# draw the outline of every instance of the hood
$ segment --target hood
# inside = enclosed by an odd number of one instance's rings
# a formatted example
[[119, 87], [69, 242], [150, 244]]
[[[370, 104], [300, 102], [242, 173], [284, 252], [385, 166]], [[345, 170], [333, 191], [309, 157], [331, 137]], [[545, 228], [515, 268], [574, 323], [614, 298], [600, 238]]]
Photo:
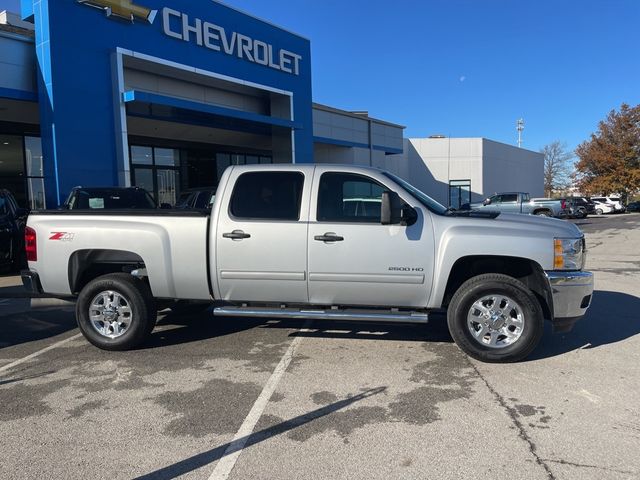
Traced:
[[583, 232], [574, 224], [564, 220], [546, 217], [531, 215], [502, 213], [494, 218], [480, 218], [476, 216], [458, 216], [440, 217], [447, 219], [452, 225], [459, 226], [466, 226], [505, 232], [512, 231], [518, 231], [518, 233], [523, 234], [529, 231], [532, 236], [543, 236], [563, 238], [578, 238], [583, 236]]

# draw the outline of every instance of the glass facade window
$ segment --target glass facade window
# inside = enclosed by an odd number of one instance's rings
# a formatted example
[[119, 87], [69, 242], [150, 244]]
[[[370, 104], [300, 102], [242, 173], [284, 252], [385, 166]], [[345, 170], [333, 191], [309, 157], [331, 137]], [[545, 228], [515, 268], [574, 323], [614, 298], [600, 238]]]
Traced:
[[206, 188], [214, 191], [225, 169], [232, 165], [246, 165], [269, 164], [273, 163], [272, 157], [268, 155], [226, 152], [216, 152], [206, 148], [170, 148], [140, 145], [130, 145], [130, 152], [132, 184], [144, 188], [150, 192], [158, 204], [165, 203], [175, 205], [182, 192], [197, 188], [201, 189]]
[[129, 148], [132, 167], [132, 184], [145, 189], [153, 196], [158, 205], [165, 203], [173, 206], [177, 203], [179, 181], [180, 151], [176, 149], [134, 145]]
[[176, 204], [178, 188], [177, 189], [179, 174], [178, 170], [156, 169], [157, 195], [157, 200], [158, 204], [168, 204], [172, 206]]
[[25, 146], [25, 156], [29, 205], [30, 209], [46, 209], [44, 181], [43, 157], [42, 146], [40, 137], [27, 136], [24, 138]]
[[23, 138], [22, 136], [7, 135], [0, 135], [0, 177], [19, 177], [24, 175], [24, 161]]
[[133, 173], [133, 181], [134, 185], [143, 188], [149, 192], [153, 195], [154, 190], [154, 186], [153, 169], [149, 168], [134, 168]]
[[0, 135], [0, 187], [9, 190], [15, 197], [19, 206], [34, 209], [42, 209], [46, 208], [44, 193], [43, 164], [43, 157], [40, 137], [33, 136], [11, 135]]
[[453, 180], [449, 182], [449, 205], [451, 208], [458, 209], [463, 205], [467, 204], [471, 202], [471, 180]]
[[154, 148], [154, 159], [155, 165], [160, 166], [180, 166], [180, 154], [179, 150], [175, 149], [161, 148]]
[[140, 146], [131, 146], [131, 163], [135, 165], [153, 165], [153, 151], [152, 147]]

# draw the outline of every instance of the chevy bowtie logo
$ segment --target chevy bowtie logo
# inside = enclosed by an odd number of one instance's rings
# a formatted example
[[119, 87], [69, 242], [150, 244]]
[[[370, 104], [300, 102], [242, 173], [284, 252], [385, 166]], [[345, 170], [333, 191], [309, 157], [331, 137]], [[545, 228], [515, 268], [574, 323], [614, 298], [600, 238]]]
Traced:
[[137, 18], [153, 24], [157, 11], [139, 5], [135, 5], [132, 1], [128, 0], [77, 0], [79, 3], [104, 10], [107, 16], [114, 16], [128, 20], [132, 22]]

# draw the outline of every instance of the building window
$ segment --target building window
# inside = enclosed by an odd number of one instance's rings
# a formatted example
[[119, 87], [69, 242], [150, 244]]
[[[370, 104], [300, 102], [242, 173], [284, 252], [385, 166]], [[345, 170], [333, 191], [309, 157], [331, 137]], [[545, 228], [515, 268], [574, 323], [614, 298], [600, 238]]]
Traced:
[[471, 202], [471, 184], [470, 180], [453, 180], [449, 182], [449, 207], [451, 208], [458, 209], [462, 206]]
[[132, 167], [132, 184], [145, 189], [151, 194], [159, 205], [164, 204], [175, 205], [177, 199], [180, 174], [180, 151], [175, 149], [133, 145], [130, 149], [130, 155]]
[[25, 155], [29, 204], [30, 209], [46, 209], [44, 184], [43, 161], [43, 155], [41, 141], [40, 137], [25, 136], [24, 140], [25, 144]]
[[11, 135], [0, 135], [0, 188], [6, 188], [13, 194], [21, 207], [28, 207], [32, 209], [42, 209], [46, 208], [44, 193], [43, 156], [40, 138], [33, 136]]

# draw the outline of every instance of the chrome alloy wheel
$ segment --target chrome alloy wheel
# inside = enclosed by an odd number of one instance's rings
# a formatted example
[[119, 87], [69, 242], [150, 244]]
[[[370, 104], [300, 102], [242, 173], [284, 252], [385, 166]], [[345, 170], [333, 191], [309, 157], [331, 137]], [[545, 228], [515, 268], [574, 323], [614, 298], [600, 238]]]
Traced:
[[89, 316], [92, 327], [101, 335], [110, 339], [114, 339], [124, 335], [129, 328], [133, 320], [133, 315], [130, 303], [122, 294], [114, 291], [103, 291], [96, 295], [91, 302], [89, 309]]
[[522, 335], [525, 323], [525, 319], [522, 308], [512, 299], [504, 295], [493, 294], [485, 296], [473, 303], [467, 315], [467, 326], [473, 338], [482, 345], [495, 349], [504, 348], [516, 342]]

